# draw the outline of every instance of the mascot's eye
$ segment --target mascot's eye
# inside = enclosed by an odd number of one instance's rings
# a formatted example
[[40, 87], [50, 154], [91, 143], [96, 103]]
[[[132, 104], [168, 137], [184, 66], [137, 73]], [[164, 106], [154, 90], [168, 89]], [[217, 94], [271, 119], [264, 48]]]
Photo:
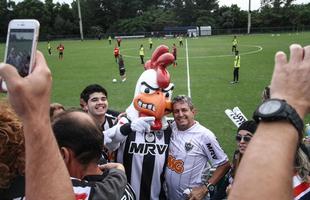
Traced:
[[150, 88], [145, 85], [141, 85], [140, 92], [143, 93], [147, 94], [151, 94], [155, 93], [155, 90], [154, 90]]
[[171, 97], [173, 92], [174, 86], [171, 82], [168, 87], [162, 90], [162, 91], [165, 95], [165, 99], [166, 98], [170, 100]]

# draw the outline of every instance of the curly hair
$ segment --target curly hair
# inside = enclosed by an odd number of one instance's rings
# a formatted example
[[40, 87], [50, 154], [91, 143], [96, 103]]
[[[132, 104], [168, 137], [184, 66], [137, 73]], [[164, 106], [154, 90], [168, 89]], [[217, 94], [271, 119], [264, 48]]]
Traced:
[[24, 175], [25, 171], [25, 150], [24, 141], [23, 128], [22, 124], [20, 120], [7, 102], [0, 101], [0, 188], [8, 188], [11, 184], [13, 179], [18, 175]]

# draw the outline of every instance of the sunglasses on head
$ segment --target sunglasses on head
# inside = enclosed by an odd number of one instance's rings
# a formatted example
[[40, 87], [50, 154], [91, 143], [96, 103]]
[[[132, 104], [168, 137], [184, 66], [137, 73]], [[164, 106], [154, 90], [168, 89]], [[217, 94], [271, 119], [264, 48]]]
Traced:
[[237, 134], [236, 139], [239, 143], [243, 138], [243, 141], [248, 142], [250, 141], [252, 137], [247, 135], [244, 136], [238, 135]]

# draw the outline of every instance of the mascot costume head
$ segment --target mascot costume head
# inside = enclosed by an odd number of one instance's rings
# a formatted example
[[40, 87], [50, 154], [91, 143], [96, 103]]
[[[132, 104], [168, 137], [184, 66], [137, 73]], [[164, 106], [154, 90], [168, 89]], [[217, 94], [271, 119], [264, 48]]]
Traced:
[[173, 54], [169, 53], [169, 48], [164, 45], [160, 45], [153, 53], [151, 59], [146, 62], [144, 67], [145, 71], [141, 75], [138, 80], [136, 85], [135, 92], [133, 100], [131, 104], [126, 111], [127, 116], [131, 121], [139, 117], [150, 116], [155, 117], [155, 121], [151, 128], [153, 130], [160, 130], [164, 129], [168, 126], [165, 115], [169, 114], [171, 111], [171, 101], [172, 92], [174, 85], [170, 81], [170, 75], [168, 71], [167, 72], [167, 67], [174, 62], [174, 58]]

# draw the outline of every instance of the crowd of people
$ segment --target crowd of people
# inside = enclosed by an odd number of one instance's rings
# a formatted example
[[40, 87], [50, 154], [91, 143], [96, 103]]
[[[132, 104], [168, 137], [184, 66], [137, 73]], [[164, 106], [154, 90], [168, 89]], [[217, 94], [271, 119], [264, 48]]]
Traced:
[[[130, 199], [145, 200], [168, 199], [172, 200], [183, 199], [236, 199], [240, 200], [251, 199], [295, 199], [303, 200], [310, 199], [310, 172], [309, 153], [303, 144], [303, 120], [310, 111], [310, 80], [307, 76], [310, 72], [310, 46], [302, 47], [296, 44], [290, 46], [290, 60], [282, 51], [276, 54], [275, 67], [270, 86], [265, 88], [262, 104], [254, 111], [253, 119], [245, 122], [239, 126], [236, 135], [237, 148], [231, 163], [216, 138], [216, 134], [195, 120], [196, 110], [191, 98], [185, 95], [172, 95], [174, 86], [171, 82], [167, 68], [176, 61], [176, 52], [172, 54], [167, 46], [162, 45], [155, 50], [151, 59], [145, 63], [145, 70], [138, 79], [133, 101], [123, 113], [109, 109], [107, 89], [98, 84], [89, 84], [80, 93], [80, 108], [68, 109], [58, 103], [50, 103], [52, 77], [43, 55], [37, 51], [34, 71], [26, 78], [20, 77], [17, 71], [8, 64], [0, 63], [0, 79], [6, 81], [9, 95], [8, 102], [0, 101], [0, 199], [12, 199], [16, 198], [65, 200], [74, 199]], [[213, 171], [207, 179], [203, 180], [203, 173], [205, 169]], [[171, 112], [174, 120], [167, 119], [166, 115]], [[163, 59], [161, 65], [157, 66], [157, 59]], [[120, 47], [121, 39], [118, 44], [116, 48]], [[183, 45], [181, 37], [179, 45]]]

